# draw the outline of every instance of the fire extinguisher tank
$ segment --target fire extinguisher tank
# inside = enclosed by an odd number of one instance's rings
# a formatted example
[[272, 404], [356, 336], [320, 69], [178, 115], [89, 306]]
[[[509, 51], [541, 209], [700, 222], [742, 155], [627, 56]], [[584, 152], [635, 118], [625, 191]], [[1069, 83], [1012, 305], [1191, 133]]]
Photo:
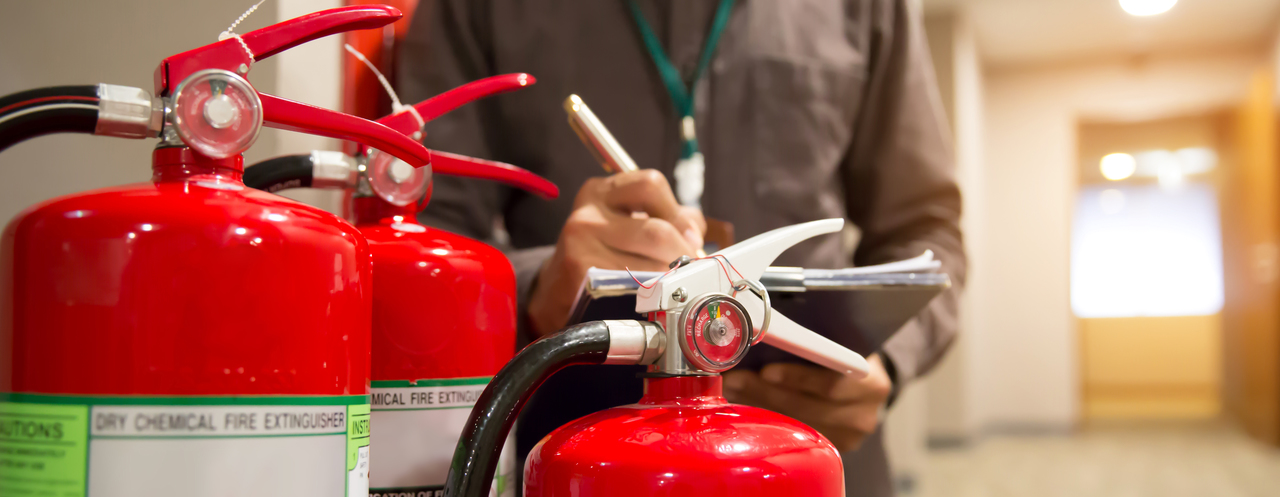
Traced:
[[[385, 461], [371, 477], [371, 495], [434, 492], [442, 488], [451, 455], [471, 407], [489, 381], [515, 353], [516, 284], [512, 265], [500, 251], [476, 240], [421, 225], [415, 219], [422, 202], [399, 207], [374, 196], [354, 198], [356, 225], [369, 242], [374, 264], [373, 305], [372, 422], [379, 427], [371, 440]], [[515, 480], [514, 447], [508, 447], [494, 483], [498, 496], [512, 495]]]
[[373, 351], [377, 358], [372, 367], [373, 382], [404, 380], [492, 377], [513, 355], [515, 346], [515, 277], [510, 263], [500, 251], [479, 241], [416, 223], [416, 206], [397, 207], [373, 197], [355, 198], [357, 227], [368, 241], [377, 273], [373, 281]]
[[[433, 173], [500, 181], [551, 199], [559, 193], [554, 184], [516, 166], [432, 150], [431, 168], [416, 169], [375, 147], [365, 147], [355, 156], [325, 151], [276, 158], [248, 167], [245, 184], [268, 192], [297, 187], [340, 188], [349, 193], [350, 216], [368, 242], [373, 262], [371, 423], [378, 427], [369, 440], [377, 449], [379, 463], [370, 480], [370, 496], [438, 494], [445, 484], [452, 456], [471, 409], [491, 379], [514, 355], [516, 331], [516, 285], [513, 267], [502, 252], [481, 242], [419, 224], [416, 219], [430, 197]], [[427, 121], [476, 98], [522, 88], [535, 82], [530, 75], [516, 74], [496, 76], [467, 84], [408, 107], [397, 105], [397, 112], [378, 121], [406, 137], [420, 138]], [[497, 496], [515, 495], [514, 443], [494, 447], [504, 451], [491, 478]]]
[[832, 444], [815, 430], [790, 418], [767, 410], [727, 403], [722, 396], [720, 376], [687, 376], [646, 379], [645, 395], [637, 404], [610, 409], [586, 416], [559, 428], [538, 443], [529, 455], [525, 467], [525, 496], [534, 497], [585, 495], [638, 496], [779, 495], [844, 496], [841, 460]]
[[351, 396], [368, 394], [371, 262], [367, 244], [353, 226], [321, 210], [242, 186], [242, 158], [210, 159], [177, 147], [155, 150], [153, 182], [99, 190], [56, 199], [30, 209], [10, 222], [3, 237], [4, 316], [0, 355], [0, 391], [39, 394], [187, 396], [266, 395]]

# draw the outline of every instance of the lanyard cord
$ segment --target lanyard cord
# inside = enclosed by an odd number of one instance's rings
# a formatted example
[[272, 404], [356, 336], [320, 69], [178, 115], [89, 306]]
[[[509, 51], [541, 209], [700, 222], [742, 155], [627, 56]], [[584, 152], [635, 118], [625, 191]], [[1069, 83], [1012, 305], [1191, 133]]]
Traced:
[[[682, 128], [692, 128], [692, 120], [694, 113], [693, 89], [711, 61], [717, 44], [727, 24], [734, 0], [721, 0], [719, 4], [692, 79], [687, 86], [663, 49], [657, 37], [645, 19], [635, 0], [628, 0], [629, 7], [640, 32], [643, 42], [661, 77], [677, 114], [681, 119]], [[685, 159], [692, 157], [699, 150], [692, 129], [682, 129], [683, 144], [681, 157]]]

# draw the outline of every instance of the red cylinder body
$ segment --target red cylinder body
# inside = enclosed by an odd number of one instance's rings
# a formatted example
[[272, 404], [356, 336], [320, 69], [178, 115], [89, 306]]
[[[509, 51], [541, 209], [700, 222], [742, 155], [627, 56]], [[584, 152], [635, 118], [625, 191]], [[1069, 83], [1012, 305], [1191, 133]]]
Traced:
[[354, 198], [356, 226], [369, 242], [375, 267], [373, 310], [373, 356], [372, 379], [376, 381], [489, 377], [497, 373], [514, 355], [516, 307], [515, 276], [509, 260], [499, 250], [479, 241], [419, 224], [416, 220], [417, 208], [395, 206], [375, 197]]
[[766, 410], [727, 403], [722, 396], [720, 375], [646, 379], [645, 395], [637, 404], [615, 408], [588, 415], [555, 430], [536, 445], [527, 458], [525, 469], [525, 493], [526, 497], [575, 496], [777, 496], [782, 495], [839, 497], [844, 495], [842, 464], [837, 451], [825, 437], [806, 425], [785, 416]]
[[[85, 409], [44, 418], [68, 420], [58, 433], [69, 451], [88, 451], [84, 491], [114, 495], [204, 494], [191, 487], [207, 476], [231, 486], [217, 491], [242, 495], [309, 487], [322, 495], [356, 494], [362, 484], [356, 479], [345, 484], [340, 462], [345, 456], [346, 424], [362, 414], [367, 421], [369, 391], [371, 260], [367, 242], [350, 224], [322, 210], [249, 188], [241, 183], [242, 157], [211, 159], [182, 148], [158, 148], [153, 154], [153, 182], [103, 189], [47, 201], [18, 215], [4, 230], [0, 271], [0, 401], [16, 409], [61, 409], [61, 405]], [[227, 459], [172, 468], [123, 468], [123, 460], [99, 460], [99, 443], [125, 444], [169, 437], [172, 443], [133, 447], [162, 463], [209, 455], [221, 444], [272, 444], [287, 422], [298, 431], [331, 437], [296, 437], [289, 440], [329, 440], [333, 471], [313, 472], [319, 485], [282, 470], [279, 473], [235, 473], [253, 468]], [[97, 479], [95, 471], [137, 471], [141, 478]], [[267, 414], [287, 412], [306, 422], [274, 418], [275, 424], [265, 424]], [[93, 421], [85, 428], [76, 424], [85, 416]], [[29, 421], [0, 419], [14, 427]], [[226, 463], [228, 466], [202, 469], [202, 464]], [[172, 436], [200, 435], [176, 443]]]
[[[376, 197], [354, 198], [356, 225], [369, 241], [374, 263], [373, 338], [373, 442], [379, 458], [371, 479], [371, 496], [431, 493], [442, 489], [453, 451], [472, 406], [489, 381], [514, 355], [516, 324], [516, 288], [513, 268], [503, 253], [481, 242], [422, 225], [416, 222], [417, 205], [397, 207]], [[510, 442], [495, 481], [496, 495], [513, 495], [515, 466]]]

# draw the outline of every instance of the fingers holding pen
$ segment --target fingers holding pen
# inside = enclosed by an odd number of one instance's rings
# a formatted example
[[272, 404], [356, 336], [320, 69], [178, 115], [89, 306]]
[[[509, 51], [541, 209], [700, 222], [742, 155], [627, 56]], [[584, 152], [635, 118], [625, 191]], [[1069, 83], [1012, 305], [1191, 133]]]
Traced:
[[705, 220], [699, 210], [681, 206], [676, 199], [665, 176], [657, 170], [645, 169], [637, 171], [621, 173], [606, 177], [589, 180], [578, 200], [579, 204], [586, 201], [599, 203], [612, 211], [624, 214], [640, 213], [670, 223], [694, 250], [701, 248], [706, 228]]
[[582, 187], [575, 198], [573, 210], [561, 231], [555, 252], [541, 267], [529, 300], [528, 312], [535, 331], [540, 334], [552, 332], [562, 326], [589, 267], [649, 271], [665, 271], [671, 261], [685, 255], [694, 256], [702, 246], [707, 223], [698, 210], [683, 207], [678, 204], [665, 177], [657, 171], [642, 170], [604, 177], [590, 178]]
[[672, 224], [662, 219], [644, 216], [633, 216], [602, 208], [598, 205], [588, 205], [574, 211], [564, 229], [564, 236], [569, 239], [580, 240], [584, 252], [593, 253], [608, 259], [599, 267], [617, 268], [628, 267], [634, 270], [665, 270], [670, 262], [694, 250]]

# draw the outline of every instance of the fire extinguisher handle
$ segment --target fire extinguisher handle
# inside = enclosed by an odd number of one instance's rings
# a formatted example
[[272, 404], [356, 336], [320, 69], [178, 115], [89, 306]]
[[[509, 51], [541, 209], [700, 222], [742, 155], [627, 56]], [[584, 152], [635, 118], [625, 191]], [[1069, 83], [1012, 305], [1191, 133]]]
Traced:
[[419, 143], [378, 123], [339, 112], [313, 106], [264, 93], [259, 93], [263, 108], [263, 124], [270, 127], [353, 141], [361, 143], [394, 155], [414, 167], [421, 167], [431, 163], [431, 153]]
[[510, 164], [437, 151], [432, 151], [432, 173], [498, 181], [533, 193], [545, 199], [553, 199], [559, 196], [559, 189], [554, 183], [527, 170]]
[[330, 35], [350, 31], [379, 28], [403, 18], [403, 13], [396, 8], [388, 5], [354, 5], [325, 10], [305, 15], [262, 28], [243, 35], [244, 40], [254, 54], [256, 60], [261, 60], [299, 45]]
[[380, 5], [357, 5], [324, 10], [274, 24], [239, 36], [239, 40], [230, 38], [165, 58], [155, 72], [155, 91], [157, 95], [169, 95], [176, 85], [195, 72], [210, 69], [223, 69], [245, 76], [255, 61], [259, 61], [288, 49], [319, 38], [342, 32], [382, 27], [404, 17], [400, 10], [390, 6]]
[[412, 135], [419, 130], [420, 124], [414, 112], [425, 122], [429, 122], [461, 106], [479, 99], [520, 89], [536, 83], [536, 78], [526, 73], [514, 73], [494, 76], [467, 83], [430, 98], [412, 106], [413, 111], [405, 110], [379, 119], [378, 122], [406, 135]]
[[[406, 110], [381, 118], [377, 122], [407, 136], [415, 136], [424, 124], [467, 103], [489, 96], [512, 91], [534, 84], [536, 80], [533, 76], [523, 73], [516, 73], [489, 77], [462, 85], [414, 105], [411, 110]], [[528, 191], [546, 199], [558, 198], [559, 190], [555, 184], [529, 171], [510, 164], [432, 150], [432, 173], [497, 181]]]

